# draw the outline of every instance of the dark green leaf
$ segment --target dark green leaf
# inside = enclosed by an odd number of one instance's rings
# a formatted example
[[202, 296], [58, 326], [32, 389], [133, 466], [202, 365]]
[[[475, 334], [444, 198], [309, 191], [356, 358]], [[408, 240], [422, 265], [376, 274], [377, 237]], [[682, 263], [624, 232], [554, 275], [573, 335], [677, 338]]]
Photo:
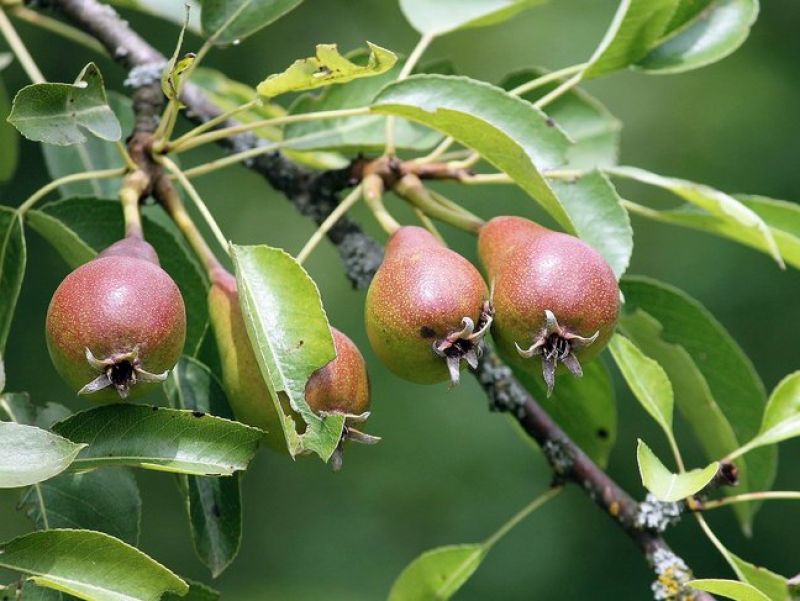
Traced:
[[108, 104], [101, 74], [94, 63], [89, 63], [78, 76], [74, 84], [50, 83], [32, 84], [20, 90], [14, 99], [11, 113], [8, 119], [26, 138], [35, 141], [64, 146], [83, 143], [86, 139], [83, 129], [104, 140], [116, 141], [121, 139], [121, 125]]
[[541, 378], [521, 370], [515, 370], [515, 375], [520, 381], [534, 396], [571, 439], [583, 449], [595, 463], [602, 467], [606, 467], [617, 436], [617, 406], [611, 379], [605, 366], [601, 360], [594, 360], [583, 366], [584, 374], [582, 378], [565, 377], [560, 379], [551, 396], [546, 396], [546, 388]]
[[659, 500], [665, 502], [676, 502], [696, 494], [707, 486], [718, 472], [719, 466], [718, 462], [714, 462], [702, 469], [696, 469], [676, 474], [669, 471], [647, 445], [639, 439], [637, 450], [637, 460], [643, 486]]
[[679, 6], [666, 35], [647, 55], [637, 62], [637, 67], [652, 73], [677, 73], [701, 67], [723, 59], [741, 46], [748, 36], [749, 32], [757, 17], [759, 9], [758, 0], [680, 0]]
[[[15, 129], [6, 120], [9, 115], [11, 108], [11, 102], [2, 79], [0, 79], [0, 148], [2, 148], [0, 155], [0, 182], [6, 181], [11, 178], [15, 171], [17, 166], [19, 153], [19, 138]], [[2, 71], [4, 59], [10, 55], [0, 54], [0, 71]]]
[[0, 206], [0, 354], [4, 351], [24, 277], [26, 265], [26, 244], [21, 219], [15, 211], [8, 207]]
[[[626, 300], [619, 327], [640, 349], [664, 368], [672, 384], [678, 408], [694, 431], [696, 437], [709, 460], [720, 459], [754, 437], [759, 429], [766, 396], [763, 386], [751, 363], [726, 331], [704, 307], [681, 291], [656, 281], [639, 277], [626, 277], [620, 285]], [[774, 447], [757, 450], [738, 460], [740, 482], [736, 492], [768, 490], [775, 476], [776, 456]], [[749, 531], [758, 504], [736, 504], [734, 508], [745, 530]]]
[[783, 262], [779, 248], [771, 230], [759, 215], [732, 196], [708, 186], [681, 179], [665, 177], [635, 167], [615, 167], [607, 170], [611, 175], [632, 179], [639, 182], [667, 190], [724, 222], [727, 229], [731, 231], [738, 231], [740, 236], [757, 240], [782, 267]]
[[[578, 88], [574, 88], [547, 105], [546, 112], [567, 134], [574, 143], [568, 150], [568, 166], [575, 169], [590, 169], [609, 166], [617, 164], [622, 124], [599, 100]], [[516, 72], [504, 79], [501, 86], [508, 91], [547, 73], [546, 70], [533, 68]], [[535, 90], [521, 95], [523, 99], [534, 102], [555, 88], [556, 83], [539, 87]]]
[[479, 544], [446, 546], [427, 551], [418, 557], [404, 569], [393, 585], [388, 597], [388, 601], [429, 601], [450, 599], [478, 568], [485, 554], [484, 545]]
[[[42, 209], [30, 211], [27, 216], [29, 224], [53, 246], [71, 267], [76, 267], [94, 258], [98, 252], [116, 241], [123, 235], [124, 227], [120, 202], [90, 198], [71, 198], [46, 204]], [[182, 238], [174, 226], [158, 207], [148, 207], [144, 212], [143, 220], [145, 237], [157, 252], [163, 269], [173, 278], [180, 289], [187, 308], [187, 323], [186, 352], [193, 355], [198, 351], [208, 324], [207, 300], [207, 279], [187, 249]]]
[[[215, 578], [224, 571], [237, 555], [241, 543], [242, 529], [242, 512], [239, 474], [235, 474], [230, 478], [218, 478], [187, 476], [179, 476], [186, 501], [194, 547], [198, 556], [211, 571]], [[166, 385], [168, 397], [174, 407], [232, 417], [221, 385], [206, 366], [191, 358], [183, 357], [172, 371]]]
[[417, 31], [424, 34], [439, 35], [464, 28], [492, 25], [509, 19], [524, 10], [543, 2], [545, 0], [471, 0], [467, 3], [463, 0], [400, 0], [400, 6], [407, 19]]
[[118, 404], [99, 407], [78, 413], [54, 426], [53, 430], [73, 442], [88, 443], [88, 447], [81, 452], [71, 467], [73, 471], [80, 471], [115, 465], [121, 465], [186, 474], [227, 476], [244, 469], [255, 454], [263, 433], [255, 428], [204, 413], [138, 405]]
[[208, 35], [214, 35], [215, 43], [220, 45], [235, 44], [273, 22], [299, 5], [303, 0], [201, 0], [202, 10], [201, 17], [202, 29]]
[[[360, 152], [381, 152], [385, 144], [386, 118], [374, 115], [361, 116], [294, 123], [287, 125], [284, 131], [286, 139], [298, 139], [291, 147], [298, 149], [334, 149], [350, 154]], [[344, 86], [334, 86], [326, 88], [318, 95], [305, 95], [299, 98], [290, 109], [293, 114], [361, 107], [369, 105], [384, 86], [397, 78], [402, 65], [398, 63], [390, 71], [378, 76], [356, 80]], [[426, 127], [399, 118], [395, 124], [395, 146], [399, 149], [426, 150], [441, 140], [441, 135]], [[311, 138], [306, 142], [299, 139], [307, 136]]]
[[51, 530], [31, 533], [0, 545], [0, 566], [11, 570], [28, 574], [35, 584], [51, 588], [92, 601], [158, 601], [163, 593], [170, 591], [179, 594], [188, 593], [188, 585], [173, 573], [140, 551], [106, 534], [84, 530]]
[[73, 461], [85, 445], [74, 443], [59, 436], [37, 427], [2, 421], [0, 425], [0, 489], [23, 487], [49, 479], [65, 470]]
[[[300, 265], [284, 251], [266, 246], [239, 246], [233, 245], [232, 249], [241, 306], [249, 336], [262, 374], [267, 384], [277, 411], [283, 416], [282, 424], [290, 452], [295, 455], [305, 450], [317, 453], [324, 461], [328, 460], [339, 443], [344, 421], [343, 416], [329, 416], [322, 419], [310, 409], [305, 399], [305, 386], [310, 376], [336, 356], [329, 325], [315, 284]], [[307, 424], [303, 434], [298, 434], [293, 416], [285, 414], [282, 399], [285, 394], [296, 417]]]
[[[63, 147], [46, 144], [42, 148], [48, 171], [53, 180], [74, 173], [117, 168], [125, 165], [117, 146], [91, 136], [85, 143], [67, 147]], [[121, 178], [114, 178], [75, 182], [59, 186], [61, 197], [80, 196], [117, 199]], [[108, 94], [108, 102], [120, 122], [122, 132], [126, 134], [132, 131], [134, 120], [131, 99], [110, 90]]]
[[141, 500], [135, 479], [131, 471], [123, 468], [111, 468], [76, 474], [62, 474], [27, 490], [22, 499], [22, 504], [38, 529], [65, 528], [74, 528], [100, 531], [120, 539], [132, 545], [138, 544], [141, 518]]
[[297, 60], [281, 73], [271, 75], [257, 85], [257, 91], [260, 96], [270, 98], [289, 92], [309, 90], [334, 84], [342, 84], [357, 79], [376, 76], [385, 73], [395, 65], [398, 57], [392, 52], [367, 41], [369, 52], [366, 64], [356, 64], [341, 54], [335, 44], [319, 44], [316, 48], [316, 56]]

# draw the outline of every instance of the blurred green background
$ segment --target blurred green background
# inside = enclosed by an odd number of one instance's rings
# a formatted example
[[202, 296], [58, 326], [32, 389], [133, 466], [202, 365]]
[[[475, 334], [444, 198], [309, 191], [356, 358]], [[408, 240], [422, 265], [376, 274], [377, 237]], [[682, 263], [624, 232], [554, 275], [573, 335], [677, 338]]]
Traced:
[[[549, 471], [539, 452], [520, 439], [505, 417], [487, 413], [485, 398], [470, 377], [456, 390], [407, 384], [389, 375], [369, 351], [362, 322], [363, 291], [353, 291], [343, 276], [335, 250], [325, 242], [307, 264], [320, 286], [331, 320], [360, 344], [372, 368], [374, 411], [367, 430], [385, 438], [376, 448], [349, 448], [344, 471], [335, 475], [319, 462], [259, 454], [244, 480], [245, 532], [240, 557], [214, 584], [228, 601], [384, 599], [395, 577], [419, 552], [440, 545], [481, 540], [549, 484]], [[800, 76], [800, 13], [796, 0], [768, 0], [746, 46], [724, 62], [685, 75], [652, 77], [628, 71], [588, 85], [624, 123], [622, 162], [710, 184], [727, 191], [756, 193], [796, 201], [800, 184]], [[634, 218], [636, 246], [630, 273], [651, 275], [680, 287], [704, 303], [730, 331], [756, 365], [768, 389], [800, 363], [800, 273], [779, 270], [768, 257], [723, 240]], [[503, 539], [457, 599], [647, 599], [652, 574], [630, 541], [579, 491], [571, 489]], [[494, 82], [512, 70], [537, 64], [553, 68], [585, 60], [599, 40], [615, 9], [614, 0], [556, 0], [499, 26], [456, 33], [434, 43], [428, 57], [452, 57], [461, 73]], [[307, 0], [300, 8], [236, 48], [213, 52], [207, 63], [249, 84], [312, 52], [315, 42], [337, 42], [346, 50], [369, 40], [400, 52], [409, 52], [417, 38], [392, 0]], [[68, 268], [36, 234], [30, 233], [28, 274], [7, 350], [8, 390], [29, 390], [36, 402], [59, 401], [77, 408], [88, 404], [70, 397], [51, 366], [44, 343], [44, 317], [49, 297]], [[240, 243], [270, 243], [296, 253], [314, 228], [257, 176], [239, 167], [198, 180], [198, 186], [230, 238]], [[144, 502], [142, 549], [183, 576], [211, 580], [192, 552], [185, 512], [170, 475], [139, 472]], [[740, 556], [790, 577], [800, 571], [800, 522], [797, 504], [774, 503], [761, 509], [752, 540], [741, 536], [728, 510], [709, 516], [720, 537]], [[625, 389], [618, 386], [620, 432], [609, 471], [636, 496], [644, 496], [634, 462], [636, 437], [647, 439], [660, 452], [661, 435]], [[86, 50], [20, 24], [21, 32], [48, 79], [69, 81], [93, 56]], [[483, 216], [509, 212], [540, 217], [531, 199], [506, 186], [463, 190], [450, 186], [446, 192]], [[667, 537], [701, 577], [730, 577], [729, 571], [689, 518]], [[16, 181], [0, 188], [0, 202], [14, 206], [48, 179], [37, 144], [25, 143]], [[0, 541], [30, 529], [12, 490], [0, 492]], [[131, 22], [166, 54], [173, 49], [177, 28], [130, 12]], [[782, 445], [778, 488], [800, 488], [799, 443]], [[122, 90], [123, 73], [106, 59], [98, 59], [110, 88]], [[446, 229], [454, 248], [473, 258], [473, 242], [466, 236]], [[648, 189], [624, 188], [625, 195], [644, 204], [664, 202]], [[2, 73], [10, 91], [28, 83], [17, 64]], [[697, 447], [678, 423], [680, 438], [692, 465], [702, 462]], [[383, 236], [362, 208], [354, 213], [376, 237]]]

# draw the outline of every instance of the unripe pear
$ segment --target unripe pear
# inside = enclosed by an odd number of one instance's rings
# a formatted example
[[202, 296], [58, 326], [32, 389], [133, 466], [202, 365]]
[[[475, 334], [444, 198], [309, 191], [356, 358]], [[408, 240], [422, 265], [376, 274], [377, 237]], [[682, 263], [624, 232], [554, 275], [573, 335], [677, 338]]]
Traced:
[[353, 426], [364, 421], [369, 417], [370, 397], [370, 386], [364, 358], [355, 344], [344, 334], [331, 326], [331, 331], [336, 351], [336, 357], [327, 364], [313, 373], [306, 385], [305, 398], [311, 409], [321, 416], [332, 415], [345, 415], [346, 419], [340, 442], [331, 459], [331, 465], [335, 471], [342, 467], [344, 445], [348, 440], [365, 444], [376, 444], [380, 438], [362, 432]]
[[549, 393], [553, 390], [557, 366], [562, 363], [573, 375], [582, 376], [581, 363], [590, 359], [605, 347], [612, 334], [618, 318], [620, 293], [614, 273], [603, 257], [592, 247], [573, 236], [549, 230], [529, 220], [518, 217], [505, 216], [492, 219], [482, 227], [479, 233], [478, 249], [492, 287], [492, 302], [495, 313], [492, 327], [493, 337], [504, 356], [520, 367], [531, 370], [531, 357], [541, 356], [541, 370]]
[[311, 409], [318, 414], [340, 414], [363, 421], [368, 414], [370, 403], [370, 389], [365, 360], [357, 347], [350, 338], [335, 328], [330, 327], [336, 351], [336, 358], [313, 373], [306, 385], [305, 398]]
[[457, 384], [462, 363], [476, 367], [483, 337], [491, 320], [487, 288], [478, 270], [463, 257], [446, 247], [425, 229], [406, 225], [393, 233], [388, 241], [384, 260], [368, 290], [365, 311], [366, 328], [371, 345], [384, 364], [397, 375], [414, 383], [429, 384], [450, 379], [452, 384]]
[[212, 283], [208, 295], [208, 304], [210, 321], [215, 337], [221, 364], [223, 386], [234, 414], [238, 420], [266, 431], [265, 441], [270, 448], [285, 453], [287, 449], [281, 421], [261, 372], [247, 333], [244, 320], [240, 306], [236, 280], [230, 273], [218, 267], [212, 274]]
[[78, 394], [90, 394], [93, 401], [110, 402], [141, 395], [162, 382], [180, 357], [185, 341], [186, 320], [184, 303], [177, 285], [161, 267], [154, 249], [146, 242], [137, 238], [126, 238], [108, 247], [94, 259], [72, 271], [59, 285], [49, 305], [46, 323], [47, 344], [53, 363], [61, 376]]

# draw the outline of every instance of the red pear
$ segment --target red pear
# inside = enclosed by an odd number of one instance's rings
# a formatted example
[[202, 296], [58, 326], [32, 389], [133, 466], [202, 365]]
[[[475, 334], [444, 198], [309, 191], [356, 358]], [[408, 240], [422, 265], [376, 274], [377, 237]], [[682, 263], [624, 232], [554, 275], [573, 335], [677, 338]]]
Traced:
[[429, 384], [450, 379], [453, 384], [457, 383], [463, 362], [475, 368], [483, 337], [491, 320], [487, 288], [478, 270], [463, 257], [445, 246], [425, 229], [407, 225], [399, 229], [390, 237], [383, 262], [368, 290], [365, 312], [367, 333], [373, 349], [387, 367], [400, 377], [416, 383]]
[[562, 363], [573, 375], [582, 376], [581, 362], [591, 358], [604, 348], [613, 333], [618, 318], [620, 293], [614, 273], [603, 257], [592, 247], [573, 236], [553, 231], [524, 218], [505, 216], [492, 219], [483, 226], [479, 234], [479, 253], [492, 287], [492, 299], [495, 315], [492, 331], [500, 351], [514, 363], [529, 370], [531, 357], [541, 357], [541, 370], [549, 392], [553, 390], [557, 366]]

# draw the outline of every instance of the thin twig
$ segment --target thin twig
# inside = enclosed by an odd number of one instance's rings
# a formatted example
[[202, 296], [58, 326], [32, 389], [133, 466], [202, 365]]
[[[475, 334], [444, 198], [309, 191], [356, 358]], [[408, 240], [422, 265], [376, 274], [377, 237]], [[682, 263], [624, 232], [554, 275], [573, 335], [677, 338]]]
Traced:
[[44, 83], [46, 80], [24, 43], [19, 36], [7, 15], [5, 9], [0, 8], [0, 31], [6, 40], [9, 46], [25, 71], [29, 79], [35, 84]]

